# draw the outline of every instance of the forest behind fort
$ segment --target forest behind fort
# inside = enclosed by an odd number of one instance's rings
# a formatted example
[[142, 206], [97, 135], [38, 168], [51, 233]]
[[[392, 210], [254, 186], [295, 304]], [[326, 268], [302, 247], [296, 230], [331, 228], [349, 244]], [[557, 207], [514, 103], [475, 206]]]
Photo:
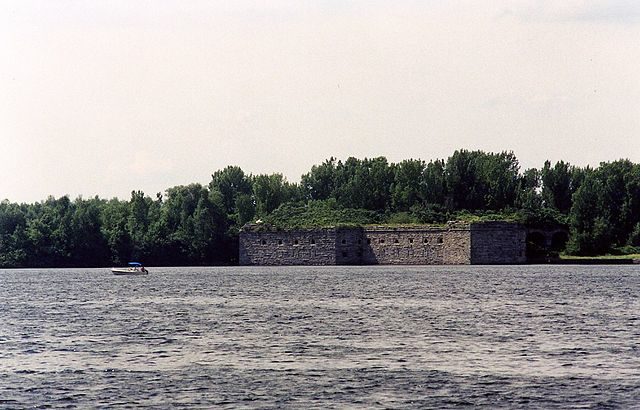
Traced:
[[51, 198], [32, 204], [21, 204], [4, 201], [0, 203], [0, 267], [82, 267], [119, 265], [131, 260], [140, 260], [155, 266], [234, 264], [237, 260], [238, 230], [246, 223], [258, 219], [280, 228], [378, 224], [441, 224], [450, 221], [512, 220], [534, 227], [563, 227], [570, 233], [565, 248], [559, 251], [574, 255], [588, 255], [637, 253], [640, 249], [640, 165], [624, 160], [602, 163], [596, 168], [574, 166], [562, 161], [553, 164], [547, 160], [540, 168], [521, 170], [517, 159], [512, 152], [493, 153], [458, 150], [445, 160], [410, 159], [391, 164], [385, 157], [339, 160], [332, 158], [312, 167], [297, 183], [289, 182], [280, 173], [251, 175], [234, 165], [215, 171], [207, 187], [197, 183], [172, 187], [152, 197], [134, 189], [129, 200], [93, 198]]

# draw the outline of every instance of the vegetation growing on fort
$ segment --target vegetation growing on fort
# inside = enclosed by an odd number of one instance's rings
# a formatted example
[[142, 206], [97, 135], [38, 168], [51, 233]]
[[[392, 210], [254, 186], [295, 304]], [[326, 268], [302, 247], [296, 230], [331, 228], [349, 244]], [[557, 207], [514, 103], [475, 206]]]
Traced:
[[603, 163], [595, 169], [576, 167], [562, 161], [552, 164], [548, 161], [539, 169], [521, 170], [514, 154], [459, 150], [445, 160], [427, 161], [412, 159], [390, 164], [384, 157], [340, 160], [332, 158], [312, 167], [297, 183], [290, 183], [281, 174], [250, 175], [234, 165], [215, 172], [208, 186], [197, 184], [172, 187], [152, 198], [139, 191], [133, 191], [130, 200], [52, 198], [33, 204], [0, 203], [0, 267], [73, 266], [104, 266], [139, 259], [158, 265], [193, 265], [234, 263], [237, 256], [237, 232], [246, 223], [258, 219], [281, 228], [383, 224], [442, 224], [449, 220], [514, 220], [533, 226], [562, 225], [570, 230], [566, 253], [577, 255], [592, 255], [610, 252], [638, 252], [640, 245], [640, 165], [625, 160]]

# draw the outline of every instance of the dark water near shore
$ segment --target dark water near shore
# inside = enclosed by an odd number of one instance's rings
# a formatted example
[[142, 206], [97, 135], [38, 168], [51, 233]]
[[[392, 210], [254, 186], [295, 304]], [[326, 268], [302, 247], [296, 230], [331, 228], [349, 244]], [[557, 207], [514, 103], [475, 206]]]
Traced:
[[106, 269], [78, 270], [0, 270], [0, 408], [50, 407], [253, 408], [439, 408], [477, 406], [513, 408], [640, 408], [640, 266], [513, 266], [505, 267], [402, 267], [154, 268], [149, 276], [116, 277]]

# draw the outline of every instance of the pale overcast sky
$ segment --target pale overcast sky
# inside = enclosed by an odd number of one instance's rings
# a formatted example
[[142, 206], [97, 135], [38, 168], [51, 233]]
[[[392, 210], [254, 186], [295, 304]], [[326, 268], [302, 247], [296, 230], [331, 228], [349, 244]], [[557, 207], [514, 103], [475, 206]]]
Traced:
[[130, 190], [139, 189], [152, 196], [170, 187], [195, 182], [208, 183], [212, 172], [233, 163], [252, 174], [282, 172], [290, 181], [299, 182], [300, 175], [327, 158], [386, 156], [392, 163], [409, 158], [445, 158], [458, 148], [515, 152], [523, 169], [562, 159], [581, 166], [625, 157], [640, 163], [640, 0], [413, 1], [409, 0], [370, 1], [304, 0], [235, 1], [121, 0], [0, 0], [0, 197], [16, 202], [45, 200], [48, 195], [92, 196], [129, 198]]

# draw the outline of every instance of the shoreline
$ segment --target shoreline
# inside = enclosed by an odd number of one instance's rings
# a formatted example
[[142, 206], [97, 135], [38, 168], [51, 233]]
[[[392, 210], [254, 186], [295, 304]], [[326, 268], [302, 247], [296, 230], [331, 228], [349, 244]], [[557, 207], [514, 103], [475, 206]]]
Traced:
[[582, 257], [578, 258], [573, 258], [546, 260], [531, 260], [526, 263], [529, 264], [537, 264], [560, 265], [619, 265], [640, 264], [640, 259], [636, 258], [613, 258], [591, 257]]

